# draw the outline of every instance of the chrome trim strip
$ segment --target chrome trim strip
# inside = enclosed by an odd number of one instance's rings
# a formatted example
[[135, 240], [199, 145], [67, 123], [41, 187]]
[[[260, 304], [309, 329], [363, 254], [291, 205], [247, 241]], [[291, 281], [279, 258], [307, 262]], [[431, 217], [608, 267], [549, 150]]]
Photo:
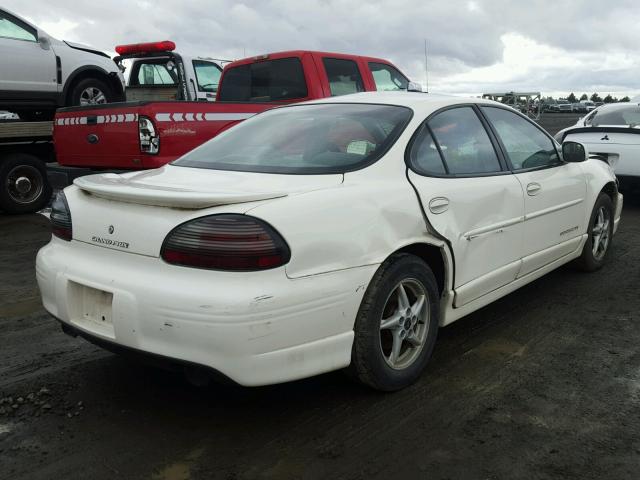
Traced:
[[583, 202], [583, 198], [572, 200], [572, 201], [557, 205], [544, 209], [533, 212], [524, 216], [524, 221], [530, 220], [542, 216], [561, 210], [565, 209]]
[[472, 230], [462, 235], [469, 241], [475, 238], [485, 235], [493, 233], [503, 233], [505, 228], [515, 225], [524, 221], [524, 217], [520, 216], [520, 217], [513, 218], [505, 221]]

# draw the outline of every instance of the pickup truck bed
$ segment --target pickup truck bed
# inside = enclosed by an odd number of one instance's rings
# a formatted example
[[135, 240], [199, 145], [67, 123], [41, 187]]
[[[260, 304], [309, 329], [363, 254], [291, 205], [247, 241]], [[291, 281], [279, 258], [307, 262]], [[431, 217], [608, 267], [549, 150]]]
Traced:
[[[57, 143], [64, 142], [65, 149], [57, 148], [57, 160], [60, 165], [79, 167], [87, 166], [86, 159], [91, 157], [91, 166], [115, 169], [141, 169], [156, 168], [175, 159], [235, 124], [269, 108], [273, 108], [276, 104], [258, 103], [159, 102], [136, 102], [114, 103], [99, 107], [72, 107], [58, 110], [54, 126], [54, 137]], [[138, 120], [142, 117], [147, 117], [153, 121], [160, 140], [160, 152], [156, 155], [139, 152]]]

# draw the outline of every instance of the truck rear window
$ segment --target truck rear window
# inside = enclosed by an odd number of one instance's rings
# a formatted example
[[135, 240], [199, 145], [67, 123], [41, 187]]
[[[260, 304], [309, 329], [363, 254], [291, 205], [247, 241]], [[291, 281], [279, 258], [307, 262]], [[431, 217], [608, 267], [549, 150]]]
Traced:
[[251, 172], [297, 174], [312, 174], [341, 173], [362, 168], [376, 161], [390, 148], [404, 129], [413, 114], [407, 107], [387, 105], [337, 103], [302, 105], [274, 109], [260, 114], [233, 127], [175, 161], [173, 165], [184, 167]]
[[262, 61], [230, 68], [225, 72], [223, 81], [220, 87], [219, 96], [219, 101], [242, 102], [267, 102], [283, 100], [299, 99], [307, 96], [307, 87], [301, 62], [298, 58], [286, 58], [282, 59]]

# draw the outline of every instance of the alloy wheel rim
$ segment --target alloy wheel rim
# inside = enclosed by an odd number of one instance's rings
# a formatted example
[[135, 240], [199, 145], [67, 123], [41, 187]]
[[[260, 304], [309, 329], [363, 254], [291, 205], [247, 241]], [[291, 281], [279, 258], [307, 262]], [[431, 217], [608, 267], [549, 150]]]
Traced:
[[27, 165], [21, 165], [13, 168], [6, 177], [6, 190], [13, 201], [19, 204], [30, 204], [39, 198], [42, 193], [44, 186], [44, 182], [42, 174], [37, 168]]
[[600, 207], [597, 213], [592, 230], [592, 252], [594, 259], [598, 260], [598, 261], [602, 259], [606, 253], [609, 244], [610, 236], [610, 216], [608, 210], [603, 207]]
[[104, 104], [108, 102], [103, 92], [99, 89], [95, 87], [88, 87], [81, 92], [80, 99], [80, 105], [87, 105]]
[[406, 369], [415, 362], [424, 348], [429, 328], [430, 309], [427, 293], [421, 283], [414, 279], [405, 279], [398, 283], [387, 297], [380, 320], [380, 329], [379, 342], [381, 351], [387, 365], [396, 370]]

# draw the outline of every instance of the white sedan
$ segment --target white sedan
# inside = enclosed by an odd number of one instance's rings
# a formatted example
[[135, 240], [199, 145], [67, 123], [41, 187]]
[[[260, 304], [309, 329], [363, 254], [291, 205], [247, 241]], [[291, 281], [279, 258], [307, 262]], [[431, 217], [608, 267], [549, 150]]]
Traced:
[[611, 165], [620, 181], [621, 187], [640, 188], [640, 104], [636, 102], [630, 103], [619, 103], [603, 105], [581, 119], [573, 126], [560, 131], [556, 135], [556, 139], [561, 142], [565, 140], [583, 143], [590, 156], [605, 161]]
[[561, 149], [545, 131], [517, 112], [493, 101], [401, 92], [359, 94], [276, 109], [254, 116], [160, 170], [82, 177], [55, 199], [52, 211], [53, 238], [37, 256], [37, 275], [44, 306], [70, 332], [113, 349], [148, 353], [184, 362], [188, 369], [205, 367], [247, 387], [284, 382], [347, 367], [364, 384], [383, 390], [399, 390], [417, 379], [431, 355], [439, 326], [447, 325], [574, 259], [587, 271], [603, 266], [621, 215], [622, 199], [608, 163], [586, 159], [581, 144], [565, 143]]

